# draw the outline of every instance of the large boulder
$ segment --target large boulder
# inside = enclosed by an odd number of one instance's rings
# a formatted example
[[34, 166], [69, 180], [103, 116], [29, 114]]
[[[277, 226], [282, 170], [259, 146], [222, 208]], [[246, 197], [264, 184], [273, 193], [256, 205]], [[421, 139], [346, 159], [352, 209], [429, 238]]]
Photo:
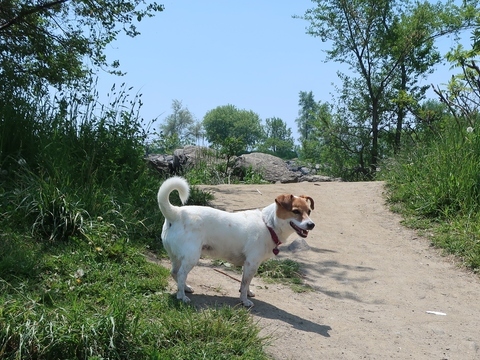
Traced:
[[161, 173], [177, 174], [182, 173], [183, 170], [193, 167], [198, 161], [205, 161], [214, 162], [216, 158], [213, 154], [213, 150], [206, 147], [190, 145], [175, 150], [173, 155], [163, 154], [150, 154], [145, 158], [151, 165]]
[[252, 153], [250, 154], [245, 154], [238, 157], [235, 162], [233, 167], [234, 171], [240, 171], [245, 169], [252, 168], [252, 170], [261, 174], [264, 180], [274, 183], [276, 182], [287, 183], [298, 182], [298, 175], [289, 170], [284, 160], [281, 159], [272, 155], [261, 153]]

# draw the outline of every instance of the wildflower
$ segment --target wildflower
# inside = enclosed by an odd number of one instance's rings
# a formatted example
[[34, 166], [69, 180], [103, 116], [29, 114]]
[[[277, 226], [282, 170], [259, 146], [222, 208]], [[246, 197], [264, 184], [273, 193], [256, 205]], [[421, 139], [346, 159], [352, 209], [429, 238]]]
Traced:
[[468, 133], [471, 133], [475, 130], [471, 127], [467, 127], [467, 129], [466, 129]]

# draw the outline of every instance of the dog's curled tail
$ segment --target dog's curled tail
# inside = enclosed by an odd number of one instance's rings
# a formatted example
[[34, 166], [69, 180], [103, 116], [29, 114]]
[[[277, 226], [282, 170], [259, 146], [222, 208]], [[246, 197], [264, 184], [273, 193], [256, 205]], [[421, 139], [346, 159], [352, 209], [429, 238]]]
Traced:
[[160, 210], [166, 219], [173, 221], [176, 219], [178, 211], [178, 207], [172, 205], [169, 200], [169, 196], [172, 191], [177, 190], [182, 204], [185, 204], [188, 199], [189, 195], [189, 186], [186, 180], [181, 177], [175, 176], [164, 181], [160, 187], [157, 196], [158, 203]]

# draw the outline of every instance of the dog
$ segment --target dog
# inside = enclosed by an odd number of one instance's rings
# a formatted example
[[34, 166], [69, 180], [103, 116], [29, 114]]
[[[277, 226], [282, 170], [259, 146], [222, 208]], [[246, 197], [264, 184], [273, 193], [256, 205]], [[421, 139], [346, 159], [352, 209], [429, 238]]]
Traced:
[[303, 195], [297, 196], [287, 194], [279, 195], [272, 204], [260, 210], [249, 210], [232, 213], [205, 206], [173, 206], [169, 200], [169, 195], [174, 190], [178, 191], [181, 202], [185, 204], [189, 197], [189, 185], [184, 178], [176, 176], [168, 179], [160, 186], [157, 197], [159, 208], [165, 218], [162, 230], [162, 242], [172, 262], [171, 274], [177, 285], [177, 299], [181, 300], [187, 304], [190, 300], [185, 293], [193, 293], [193, 289], [186, 283], [187, 275], [198, 262], [202, 255], [212, 258], [225, 260], [237, 266], [243, 266], [243, 271], [240, 289], [240, 300], [246, 308], [254, 305], [247, 297], [254, 297], [254, 293], [250, 291], [249, 286], [261, 263], [266, 260], [278, 254], [278, 245], [286, 241], [291, 234], [295, 233], [304, 239], [315, 225], [309, 216], [314, 207], [314, 201], [311, 197]]

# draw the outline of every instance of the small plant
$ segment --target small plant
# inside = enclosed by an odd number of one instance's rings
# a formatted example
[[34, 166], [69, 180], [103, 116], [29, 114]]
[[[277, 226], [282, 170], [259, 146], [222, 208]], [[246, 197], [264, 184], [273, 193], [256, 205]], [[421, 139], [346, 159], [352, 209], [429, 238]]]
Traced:
[[290, 285], [294, 291], [298, 292], [302, 292], [306, 291], [310, 289], [304, 282], [304, 277], [301, 272], [300, 265], [298, 262], [289, 259], [279, 260], [275, 259], [271, 259], [261, 264], [258, 270], [258, 274], [263, 278], [268, 279], [274, 282], [277, 281]]
[[254, 170], [251, 165], [249, 167], [245, 169], [245, 172], [242, 181], [246, 184], [259, 184], [266, 183], [266, 182], [263, 177], [262, 173], [259, 172]]

